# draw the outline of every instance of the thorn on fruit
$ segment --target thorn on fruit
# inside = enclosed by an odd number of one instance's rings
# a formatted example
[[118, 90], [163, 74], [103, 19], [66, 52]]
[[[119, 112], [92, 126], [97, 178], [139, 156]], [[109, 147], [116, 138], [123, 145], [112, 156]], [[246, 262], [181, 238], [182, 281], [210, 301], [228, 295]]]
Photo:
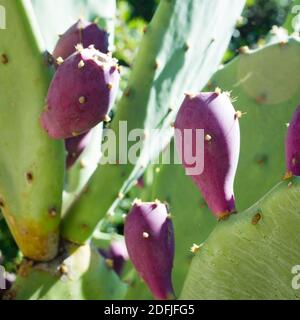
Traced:
[[211, 135], [207, 134], [205, 136], [205, 141], [210, 142], [212, 139]]
[[62, 57], [58, 57], [56, 60], [57, 65], [62, 65], [64, 63], [64, 59]]
[[111, 122], [111, 118], [107, 115], [106, 115], [103, 120], [103, 121], [107, 123]]
[[215, 93], [218, 95], [222, 94], [222, 92], [221, 88], [217, 87], [215, 89]]
[[240, 119], [245, 115], [248, 113], [246, 112], [242, 112], [238, 110], [235, 114], [235, 120]]
[[84, 61], [82, 60], [81, 60], [78, 65], [78, 69], [82, 69], [85, 65]]
[[85, 104], [86, 102], [86, 98], [84, 96], [80, 96], [82, 97], [79, 97], [79, 103], [81, 104]]
[[143, 238], [148, 239], [149, 237], [149, 233], [145, 232], [143, 232]]

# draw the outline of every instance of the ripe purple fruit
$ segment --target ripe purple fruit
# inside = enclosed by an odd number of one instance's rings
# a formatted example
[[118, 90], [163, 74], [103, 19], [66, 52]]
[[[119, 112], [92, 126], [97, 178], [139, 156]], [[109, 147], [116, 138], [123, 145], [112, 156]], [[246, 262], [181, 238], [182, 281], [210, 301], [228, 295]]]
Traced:
[[56, 60], [60, 57], [65, 60], [67, 58], [75, 52], [75, 48], [77, 44], [81, 44], [85, 48], [89, 47], [90, 45], [94, 45], [95, 49], [107, 54], [109, 45], [108, 38], [108, 33], [105, 31], [100, 29], [96, 24], [80, 19], [65, 32], [60, 38], [53, 52], [53, 56]]
[[117, 61], [110, 56], [102, 53], [92, 47], [85, 49], [79, 47], [77, 52], [72, 55], [60, 65], [54, 76], [49, 89], [45, 109], [41, 117], [41, 124], [51, 138], [58, 139], [64, 139], [74, 137], [82, 134], [88, 131], [100, 122], [109, 120], [108, 113], [115, 99], [118, 88], [120, 76]]
[[290, 123], [289, 124], [285, 143], [286, 153], [286, 158], [287, 176], [300, 176], [300, 120], [300, 105], [296, 110]]
[[67, 153], [67, 157], [66, 162], [67, 169], [71, 168], [90, 142], [92, 137], [92, 133], [93, 132], [89, 131], [88, 132], [83, 134], [76, 137], [65, 139], [65, 145]]
[[128, 252], [127, 249], [126, 244], [124, 239], [120, 239], [122, 240], [116, 240], [112, 241], [108, 251], [100, 249], [99, 251], [104, 258], [111, 262], [113, 270], [120, 276], [122, 272], [124, 267], [125, 262], [129, 260]]
[[[240, 112], [235, 111], [228, 94], [216, 92], [217, 93], [201, 93], [197, 95], [187, 95], [179, 111], [175, 124], [175, 139], [177, 148], [186, 169], [190, 168], [191, 164], [187, 159], [187, 148], [191, 149], [190, 152], [194, 155], [199, 153], [204, 155], [203, 171], [198, 174], [191, 175], [192, 180], [196, 183], [208, 205], [213, 213], [218, 219], [222, 219], [235, 211], [235, 203], [233, 187], [239, 157], [240, 143], [240, 137], [239, 122]], [[196, 137], [197, 132], [197, 138], [204, 138], [204, 150], [197, 150]], [[197, 129], [204, 129], [204, 137], [198, 135]], [[188, 142], [185, 136], [189, 132], [191, 134]], [[184, 129], [191, 129], [187, 131]]]
[[132, 208], [130, 213], [126, 219], [124, 232], [126, 244], [131, 261], [139, 274], [149, 287], [155, 298], [163, 300], [174, 298], [174, 293], [172, 285], [172, 273], [174, 254], [174, 236], [173, 225], [169, 214], [166, 205], [157, 201], [152, 203], [144, 203], [137, 201]]

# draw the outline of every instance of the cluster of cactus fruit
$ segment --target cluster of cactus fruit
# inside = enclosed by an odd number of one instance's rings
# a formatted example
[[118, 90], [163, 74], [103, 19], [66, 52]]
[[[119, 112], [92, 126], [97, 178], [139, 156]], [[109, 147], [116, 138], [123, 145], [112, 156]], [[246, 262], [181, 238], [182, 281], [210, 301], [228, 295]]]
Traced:
[[[95, 219], [87, 206], [83, 215], [73, 219], [67, 214], [63, 223], [60, 248], [55, 233], [45, 246], [55, 247], [51, 253], [35, 254], [40, 251], [46, 250], [41, 242], [41, 249], [35, 251], [34, 242], [40, 240], [36, 234], [32, 234], [33, 243], [28, 251], [28, 243], [19, 240], [24, 236], [27, 240], [30, 230], [15, 223], [16, 218], [8, 209], [2, 186], [5, 182], [0, 171], [0, 206], [19, 246], [25, 257], [14, 284], [4, 297], [21, 299], [86, 298], [96, 299], [125, 298], [133, 280], [125, 276], [126, 262], [130, 260], [135, 270], [147, 286], [155, 299], [175, 299], [180, 296], [171, 277], [179, 244], [176, 212], [173, 219], [173, 206], [158, 195], [159, 201], [145, 192], [148, 201], [136, 199], [124, 220], [124, 236], [111, 240], [108, 249], [96, 249], [90, 235]], [[214, 298], [213, 294], [200, 292], [216, 275], [214, 288], [221, 286], [222, 290], [215, 293], [215, 297], [227, 298], [235, 297], [231, 290], [225, 291], [222, 281], [230, 287], [237, 278], [228, 279], [229, 269], [222, 269], [222, 264], [227, 258], [236, 267], [240, 262], [234, 252], [227, 255], [226, 244], [213, 241], [224, 235], [228, 238], [239, 235], [245, 219], [252, 215], [251, 224], [257, 226], [261, 219], [268, 221], [268, 216], [257, 210], [254, 217], [250, 207], [249, 213], [237, 213], [234, 185], [240, 154], [240, 134], [244, 134], [240, 122], [244, 113], [235, 109], [231, 93], [217, 88], [213, 92], [186, 93], [183, 102], [178, 104], [178, 113], [174, 113], [174, 137], [177, 150], [187, 174], [193, 165], [186, 157], [186, 150], [198, 155], [198, 130], [203, 130], [203, 170], [190, 176], [218, 224], [204, 244], [194, 244], [191, 250], [196, 256], [192, 264], [183, 289], [181, 298]], [[122, 70], [109, 51], [109, 34], [94, 23], [80, 19], [60, 37], [52, 54], [54, 75], [49, 86], [44, 109], [39, 114], [40, 126], [51, 142], [56, 143], [63, 141], [66, 153], [65, 168], [70, 171], [91, 142], [93, 128], [102, 122], [110, 122], [110, 112], [116, 100]], [[281, 185], [257, 203], [262, 207], [276, 197], [288, 201], [299, 188], [296, 176], [300, 176], [300, 105], [288, 126], [285, 144], [286, 148], [286, 171], [283, 183], [288, 183], [289, 195], [284, 194], [285, 187]], [[160, 52], [163, 41], [159, 36], [168, 32], [181, 35], [181, 30], [173, 30], [171, 21], [192, 4], [200, 11], [201, 1], [166, 1], [161, 2], [158, 12], [145, 35], [145, 48], [141, 48], [139, 67], [147, 50]], [[146, 104], [141, 97], [151, 101], [152, 86], [164, 97], [166, 93], [160, 78], [150, 75], [141, 85], [141, 93], [129, 86], [140, 81], [140, 70], [135, 69], [133, 77], [121, 103], [127, 107], [131, 100]], [[79, 197], [87, 197], [85, 201], [96, 199], [99, 192], [105, 193], [105, 185], [114, 181], [98, 182], [97, 174], [81, 191]], [[125, 173], [114, 169], [103, 178], [119, 178], [128, 175], [128, 180], [143, 181], [141, 177], [131, 176], [132, 167], [127, 167]], [[137, 123], [150, 121], [151, 117], [139, 119], [139, 110], [128, 111], [126, 107], [117, 120], [121, 120], [128, 114], [137, 113]], [[217, 57], [220, 51], [218, 46], [212, 49], [213, 42], [209, 40], [203, 59], [199, 64], [199, 69], [211, 49]], [[234, 283], [239, 292], [248, 292], [244, 297], [249, 298], [247, 285]], [[53, 206], [47, 211], [53, 219], [58, 215], [59, 206]], [[271, 298], [280, 296], [275, 287], [275, 293], [268, 296], [254, 292], [253, 297]], [[184, 92], [177, 84], [171, 89], [178, 90], [176, 98], [181, 102]], [[241, 12], [244, 1], [235, 0], [236, 14]], [[171, 127], [172, 119], [160, 114], [164, 125]], [[228, 39], [232, 31], [232, 25], [238, 14], [228, 21]], [[31, 185], [36, 177], [30, 170], [25, 176]], [[79, 235], [67, 233], [68, 222]], [[192, 37], [198, 32], [197, 28], [188, 25]], [[184, 38], [185, 45], [183, 54], [188, 56], [189, 46]], [[151, 72], [159, 72], [160, 66], [156, 58], [155, 67]], [[207, 82], [214, 71], [212, 67], [203, 83]], [[176, 186], [177, 192], [184, 192], [185, 185]], [[276, 258], [281, 259], [284, 255], [279, 247]], [[163, 31], [152, 36], [151, 28]], [[141, 183], [141, 194], [149, 187]], [[281, 240], [275, 237], [267, 235], [263, 239]], [[205, 279], [205, 268], [210, 268], [210, 274]], [[121, 190], [118, 195], [118, 201], [125, 197]], [[217, 275], [220, 270], [225, 273], [220, 280]], [[275, 44], [281, 50], [285, 50], [284, 44]], [[288, 297], [297, 295], [285, 289]], [[265, 99], [255, 99], [256, 103], [263, 104]], [[74, 208], [85, 207], [80, 201]], [[156, 96], [155, 103], [160, 103], [161, 97]], [[85, 286], [89, 286], [89, 296], [85, 292]], [[298, 212], [292, 212], [290, 216], [297, 216]], [[210, 223], [211, 230], [217, 224]], [[266, 228], [270, 228], [271, 223], [266, 223]], [[43, 291], [43, 284], [49, 288]], [[193, 19], [198, 22], [196, 13]], [[190, 87], [193, 91], [197, 84]], [[77, 221], [81, 224], [77, 230]], [[222, 48], [227, 46], [222, 41]], [[189, 214], [181, 211], [181, 215]], [[186, 67], [185, 71], [193, 70]], [[235, 89], [232, 85], [228, 90]]]

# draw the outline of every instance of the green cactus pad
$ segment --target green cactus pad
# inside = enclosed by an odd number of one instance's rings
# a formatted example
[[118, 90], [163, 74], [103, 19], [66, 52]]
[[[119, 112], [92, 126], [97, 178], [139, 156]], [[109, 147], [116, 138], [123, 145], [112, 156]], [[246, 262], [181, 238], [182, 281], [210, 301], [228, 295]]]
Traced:
[[79, 247], [75, 245], [69, 244], [66, 247], [66, 254], [68, 258], [64, 259], [63, 255], [59, 257], [50, 263], [43, 263], [32, 265], [31, 261], [23, 261], [18, 273], [17, 278], [12, 288], [5, 296], [6, 299], [27, 300], [98, 300], [123, 299], [126, 293], [127, 286], [120, 280], [116, 273], [109, 268], [105, 261], [95, 249], [91, 249], [89, 245]]
[[[185, 90], [195, 90], [200, 86], [204, 86], [219, 64], [228, 45], [235, 24], [243, 8], [244, 0], [227, 1], [173, 0], [162, 0], [154, 17], [147, 29], [141, 44], [140, 50], [135, 61], [128, 87], [118, 105], [117, 114], [111, 126], [119, 138], [119, 121], [127, 121], [128, 133], [131, 129], [142, 128], [160, 130], [150, 148], [147, 144], [147, 139], [142, 141], [142, 154], [136, 165], [103, 165], [98, 168], [88, 184], [88, 190], [71, 208], [64, 219], [62, 231], [65, 238], [77, 243], [84, 243], [91, 237], [99, 222], [109, 210], [113, 209], [122, 197], [117, 198], [119, 193], [124, 194], [131, 188], [138, 177], [142, 174], [150, 159], [155, 159], [163, 148], [170, 142], [172, 131], [166, 133], [164, 129], [169, 128], [183, 99]], [[127, 146], [131, 147], [134, 143], [130, 142]]]
[[281, 182], [264, 197], [249, 209], [236, 215], [232, 215], [229, 220], [220, 222], [210, 236], [193, 261], [180, 299], [300, 299], [300, 292], [291, 286], [296, 275], [291, 272], [294, 266], [299, 265], [300, 257], [300, 240], [299, 236], [300, 230], [300, 178], [295, 178], [288, 181]]
[[7, 30], [1, 30], [0, 39], [0, 148], [0, 201], [3, 213], [13, 235], [24, 255], [36, 260], [48, 260], [53, 258], [57, 252], [60, 217], [64, 170], [64, 154], [62, 142], [50, 140], [39, 125], [39, 117], [44, 107], [44, 102], [50, 78], [49, 73], [42, 54], [43, 50], [33, 14], [30, 1], [24, 0], [5, 0], [0, 2], [6, 9]]

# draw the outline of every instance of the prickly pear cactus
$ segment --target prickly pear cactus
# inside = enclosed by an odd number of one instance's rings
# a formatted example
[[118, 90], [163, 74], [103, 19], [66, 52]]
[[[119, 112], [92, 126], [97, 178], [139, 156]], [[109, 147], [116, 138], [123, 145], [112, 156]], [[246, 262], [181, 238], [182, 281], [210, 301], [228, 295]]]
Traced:
[[41, 263], [33, 265], [32, 261], [24, 261], [20, 267], [19, 274], [17, 279], [12, 289], [7, 293], [6, 299], [29, 300], [91, 300], [114, 299], [123, 299], [126, 292], [126, 286], [109, 266], [104, 258], [93, 248], [88, 245], [78, 247], [72, 244], [65, 244], [64, 250], [53, 262], [46, 264]]
[[62, 34], [81, 17], [90, 21], [95, 21], [103, 28], [109, 32], [111, 45], [112, 44], [114, 31], [114, 22], [116, 11], [116, 0], [100, 0], [102, 1], [94, 0], [66, 0], [62, 1], [58, 0], [31, 0], [43, 35], [49, 52], [52, 52], [60, 34]]
[[[50, 78], [48, 70], [43, 58], [43, 47], [29, 1], [25, 0], [17, 1], [5, 0], [1, 2], [5, 7], [9, 28], [1, 32], [0, 55], [0, 80], [1, 84], [0, 93], [0, 133], [1, 137], [0, 146], [0, 202], [2, 211], [19, 246], [24, 255], [35, 260], [50, 260], [56, 255], [58, 244], [58, 232], [61, 208], [64, 170], [64, 159], [63, 142], [50, 140], [41, 128], [38, 119], [44, 106], [44, 102]], [[47, 193], [47, 197], [40, 196]], [[11, 42], [12, 37], [16, 40]]]
[[259, 201], [244, 212], [231, 216], [229, 220], [220, 222], [211, 234], [193, 261], [181, 295], [181, 299], [300, 299], [299, 290], [295, 290], [291, 284], [295, 275], [292, 272], [293, 267], [299, 264], [300, 258], [299, 248], [300, 244], [299, 234], [300, 230], [299, 220], [300, 214], [300, 181], [298, 177], [290, 180], [281, 182]]
[[[299, 64], [298, 56], [300, 51], [300, 45], [299, 40], [291, 38], [286, 46], [281, 46], [278, 42], [263, 49], [240, 56], [216, 73], [207, 90], [210, 91], [216, 87], [232, 91], [231, 95], [234, 100], [235, 109], [245, 113], [240, 120], [241, 142], [241, 151], [235, 185], [235, 191], [237, 207], [239, 211], [251, 205], [272, 188], [283, 176], [285, 171], [284, 148], [284, 141], [288, 123], [294, 110], [300, 100], [300, 91], [295, 88], [300, 88], [300, 80], [294, 67]], [[177, 244], [176, 249], [174, 268], [175, 290], [180, 290], [185, 276], [188, 270], [191, 257], [188, 252], [193, 243], [198, 245], [204, 242], [216, 224], [205, 202], [190, 177], [185, 176], [184, 169], [179, 165], [162, 165], [154, 174], [153, 193], [148, 194], [144, 200], [159, 198], [163, 201], [168, 201], [174, 218], [175, 239]], [[266, 101], [260, 96], [265, 92]], [[275, 63], [277, 67], [275, 72], [273, 67]], [[181, 261], [187, 261], [183, 266]], [[254, 91], [249, 95], [248, 90]]]
[[244, 114], [240, 120], [241, 144], [240, 157], [235, 186], [236, 206], [238, 211], [244, 210], [257, 201], [281, 179], [285, 171], [284, 142], [288, 123], [300, 100], [300, 79], [297, 71], [300, 66], [299, 56], [300, 52], [300, 38], [290, 38], [286, 43], [278, 42], [252, 52], [242, 54], [223, 69], [217, 72], [209, 85], [210, 90], [219, 87], [225, 90], [232, 91], [231, 95], [234, 100], [235, 109], [240, 111]]
[[[109, 210], [112, 210], [122, 197], [132, 186], [142, 173], [151, 158], [156, 158], [164, 146], [168, 144], [172, 134], [171, 130], [167, 135], [164, 129], [169, 128], [171, 123], [174, 119], [180, 103], [183, 98], [183, 91], [187, 89], [192, 90], [205, 84], [217, 68], [230, 39], [236, 21], [240, 14], [244, 4], [244, 0], [226, 1], [196, 1], [162, 0], [154, 17], [147, 29], [135, 62], [127, 90], [118, 105], [118, 112], [111, 126], [118, 136], [119, 132], [119, 121], [127, 120], [128, 131], [134, 128], [156, 129], [160, 130], [156, 141], [152, 145], [149, 155], [146, 141], [142, 142], [144, 148], [138, 162], [135, 166], [131, 164], [123, 165], [103, 165], [98, 168], [88, 184], [88, 189], [70, 209], [66, 215], [63, 224], [63, 237], [77, 243], [84, 243], [90, 238], [99, 222]], [[203, 41], [197, 41], [201, 32]]]
[[175, 244], [174, 241], [174, 232], [172, 218], [168, 211], [166, 204], [161, 203], [157, 200], [156, 202], [144, 203], [137, 199], [125, 222], [124, 232], [126, 244], [130, 258], [137, 271], [147, 284], [156, 299], [168, 300], [175, 299], [172, 282], [172, 274]]

